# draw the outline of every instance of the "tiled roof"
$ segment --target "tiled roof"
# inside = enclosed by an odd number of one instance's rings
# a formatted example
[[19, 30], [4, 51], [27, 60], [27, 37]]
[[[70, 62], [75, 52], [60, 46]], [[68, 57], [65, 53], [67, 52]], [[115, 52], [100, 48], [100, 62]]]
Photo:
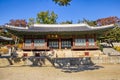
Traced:
[[33, 32], [60, 32], [64, 31], [62, 32], [76, 31], [89, 31], [98, 30], [105, 29], [114, 28], [114, 27], [113, 23], [112, 25], [101, 26], [97, 27], [91, 27], [86, 24], [71, 24], [61, 25], [63, 24], [59, 25], [61, 24], [57, 25], [59, 24], [54, 25], [48, 24], [39, 24], [41, 25], [36, 25], [38, 26], [34, 25], [32, 26], [28, 28], [29, 27], [23, 28], [24, 27], [20, 28], [22, 27], [7, 26], [7, 28], [18, 31], [22, 31]]

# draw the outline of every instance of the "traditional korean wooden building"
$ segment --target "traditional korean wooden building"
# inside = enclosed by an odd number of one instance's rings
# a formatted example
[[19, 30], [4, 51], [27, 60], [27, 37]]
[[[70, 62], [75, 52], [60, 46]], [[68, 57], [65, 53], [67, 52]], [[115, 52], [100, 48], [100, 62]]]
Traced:
[[102, 33], [110, 29], [114, 28], [114, 26], [113, 24], [104, 26], [94, 27], [88, 25], [84, 23], [80, 23], [82, 24], [34, 24], [33, 26], [27, 27], [18, 27], [7, 25], [6, 28], [8, 31], [18, 36], [20, 36], [24, 37], [23, 50], [26, 51], [33, 51], [37, 50], [38, 51], [48, 51], [52, 48], [53, 49], [61, 50], [68, 48], [66, 49], [75, 50], [73, 51], [78, 50], [95, 50], [99, 49], [96, 42], [97, 36], [99, 34], [104, 34]]

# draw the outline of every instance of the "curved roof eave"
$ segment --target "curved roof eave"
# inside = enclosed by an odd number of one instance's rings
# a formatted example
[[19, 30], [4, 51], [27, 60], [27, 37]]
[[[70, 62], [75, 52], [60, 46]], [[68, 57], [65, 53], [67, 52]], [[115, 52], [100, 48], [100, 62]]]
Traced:
[[49, 33], [54, 32], [60, 33], [63, 32], [95, 32], [100, 31], [104, 30], [102, 31], [107, 30], [113, 28], [114, 28], [114, 24], [102, 26], [96, 27], [92, 27], [86, 24], [63, 24], [65, 25], [61, 24], [41, 24], [37, 25], [34, 25], [30, 27], [19, 27], [11, 26], [7, 25], [6, 28], [7, 29], [13, 31], [18, 32], [22, 33], [20, 32], [31, 33], [29, 32], [36, 33], [36, 32], [43, 33], [48, 33], [51, 32]]

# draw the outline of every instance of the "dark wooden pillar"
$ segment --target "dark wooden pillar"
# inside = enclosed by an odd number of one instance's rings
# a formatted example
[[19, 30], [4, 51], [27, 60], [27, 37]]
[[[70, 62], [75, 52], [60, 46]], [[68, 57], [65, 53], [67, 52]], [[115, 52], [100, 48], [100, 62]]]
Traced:
[[89, 46], [88, 35], [85, 35], [86, 41], [86, 47], [88, 47]]
[[26, 47], [25, 46], [25, 35], [23, 39], [23, 44], [22, 48]]
[[59, 46], [59, 49], [61, 49], [61, 37], [59, 37], [59, 44], [58, 42]]
[[73, 36], [72, 39], [72, 47], [76, 46], [75, 45], [75, 36]]
[[31, 36], [31, 40], [32, 44], [31, 42], [31, 48], [34, 48], [34, 38], [35, 37]]
[[47, 45], [48, 41], [46, 37], [45, 39], [45, 47], [49, 47]]
[[96, 34], [94, 34], [94, 41], [96, 47], [97, 45], [96, 38]]

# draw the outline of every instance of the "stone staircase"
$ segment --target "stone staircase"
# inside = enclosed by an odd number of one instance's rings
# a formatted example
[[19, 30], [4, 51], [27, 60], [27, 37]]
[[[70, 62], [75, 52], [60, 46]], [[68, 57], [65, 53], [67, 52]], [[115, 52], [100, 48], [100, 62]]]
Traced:
[[115, 56], [120, 55], [120, 52], [119, 52], [112, 48], [103, 48], [103, 50], [104, 54], [109, 55], [115, 55], [113, 56], [117, 55]]

